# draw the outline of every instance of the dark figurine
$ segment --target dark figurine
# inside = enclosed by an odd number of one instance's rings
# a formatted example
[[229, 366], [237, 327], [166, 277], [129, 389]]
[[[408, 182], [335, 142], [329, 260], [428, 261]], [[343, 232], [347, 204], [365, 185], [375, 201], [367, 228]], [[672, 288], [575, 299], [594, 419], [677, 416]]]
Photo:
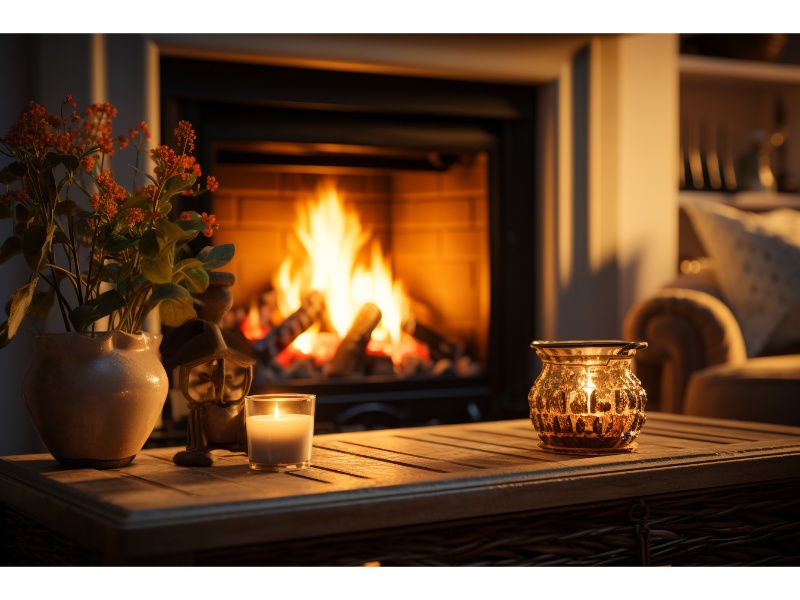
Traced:
[[176, 453], [172, 460], [177, 464], [185, 466], [212, 466], [214, 462], [213, 450], [222, 449], [237, 452], [246, 451], [247, 447], [244, 407], [244, 398], [250, 390], [255, 359], [243, 352], [229, 346], [220, 327], [221, 318], [232, 304], [229, 289], [233, 281], [232, 273], [213, 273], [212, 282], [208, 292], [201, 297], [203, 301], [203, 318], [195, 318], [172, 331], [162, 347], [162, 359], [170, 374], [178, 368], [178, 384], [189, 408], [186, 450]]

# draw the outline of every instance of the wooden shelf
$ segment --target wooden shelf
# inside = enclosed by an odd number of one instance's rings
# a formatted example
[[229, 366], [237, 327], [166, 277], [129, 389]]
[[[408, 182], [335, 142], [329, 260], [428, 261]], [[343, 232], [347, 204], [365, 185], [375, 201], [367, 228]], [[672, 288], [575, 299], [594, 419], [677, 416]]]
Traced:
[[735, 83], [767, 83], [791, 85], [800, 85], [800, 66], [784, 64], [729, 59], [682, 54], [679, 58], [679, 71], [682, 79], [702, 81], [709, 83], [713, 81]]

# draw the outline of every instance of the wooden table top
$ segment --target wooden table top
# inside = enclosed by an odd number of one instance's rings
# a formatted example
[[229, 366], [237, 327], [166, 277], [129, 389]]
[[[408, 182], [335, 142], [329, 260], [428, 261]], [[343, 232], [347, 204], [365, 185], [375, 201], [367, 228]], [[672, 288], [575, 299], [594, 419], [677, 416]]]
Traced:
[[62, 467], [47, 454], [0, 457], [0, 501], [92, 550], [128, 558], [142, 557], [157, 551], [164, 554], [376, 530], [662, 494], [796, 478], [800, 473], [800, 428], [699, 418], [650, 412], [635, 453], [585, 457], [550, 453], [539, 449], [537, 435], [528, 419], [315, 436], [311, 468], [289, 474], [249, 471], [246, 455], [221, 452], [216, 466], [204, 468], [177, 467], [171, 460], [178, 447], [142, 451], [128, 467], [103, 471]]

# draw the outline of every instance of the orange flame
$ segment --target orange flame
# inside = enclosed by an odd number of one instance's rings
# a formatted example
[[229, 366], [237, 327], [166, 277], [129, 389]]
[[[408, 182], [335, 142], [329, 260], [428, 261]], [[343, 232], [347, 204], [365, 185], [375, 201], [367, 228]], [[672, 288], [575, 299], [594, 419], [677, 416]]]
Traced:
[[[291, 248], [273, 279], [280, 313], [286, 316], [298, 309], [304, 294], [314, 290], [324, 293], [329, 322], [339, 339], [344, 337], [361, 307], [368, 302], [376, 304], [381, 310], [382, 320], [372, 334], [370, 349], [380, 348], [397, 363], [408, 352], [409, 344], [403, 342], [402, 323], [409, 313], [410, 302], [402, 283], [393, 279], [392, 269], [377, 240], [373, 240], [369, 249], [369, 260], [359, 260], [372, 236], [372, 232], [363, 228], [357, 213], [346, 208], [332, 181], [320, 188], [316, 198], [299, 205], [295, 233], [301, 247]], [[319, 351], [330, 354], [330, 339], [320, 340], [319, 326], [317, 325], [296, 339], [293, 345], [296, 351], [316, 356]]]
[[262, 338], [267, 334], [267, 330], [262, 325], [259, 311], [257, 301], [252, 301], [247, 315], [241, 323], [240, 328], [245, 337], [249, 340], [257, 340]]

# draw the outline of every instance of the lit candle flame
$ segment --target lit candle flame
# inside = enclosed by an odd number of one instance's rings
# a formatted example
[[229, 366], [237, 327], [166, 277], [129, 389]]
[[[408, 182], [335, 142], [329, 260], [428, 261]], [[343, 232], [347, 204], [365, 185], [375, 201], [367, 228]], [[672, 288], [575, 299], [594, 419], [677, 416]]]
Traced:
[[276, 421], [279, 417], [279, 413], [278, 404], [276, 401], [274, 412], [274, 418]]
[[587, 393], [589, 397], [594, 390], [595, 390], [595, 385], [594, 387], [592, 374], [591, 372], [587, 372], [587, 383], [585, 387], [583, 388]]
[[593, 395], [596, 389], [593, 383], [592, 372], [587, 370], [587, 385], [582, 389], [586, 392], [587, 411], [590, 413], [594, 413], [596, 408], [595, 403], [596, 398]]

